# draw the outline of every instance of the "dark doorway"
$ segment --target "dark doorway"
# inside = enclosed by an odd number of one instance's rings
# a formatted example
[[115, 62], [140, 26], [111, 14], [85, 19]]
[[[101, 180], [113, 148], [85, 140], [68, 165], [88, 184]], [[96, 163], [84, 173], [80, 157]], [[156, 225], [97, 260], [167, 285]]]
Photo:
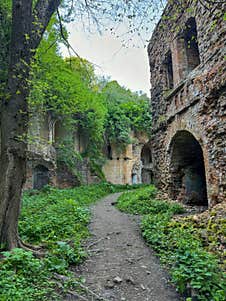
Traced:
[[110, 160], [114, 159], [112, 157], [112, 149], [110, 144], [108, 144], [107, 147], [107, 158]]
[[44, 186], [49, 184], [49, 171], [45, 166], [41, 165], [38, 165], [34, 168], [33, 173], [33, 189], [42, 189]]
[[171, 161], [170, 166], [171, 177], [170, 194], [173, 199], [177, 199], [187, 204], [204, 206], [208, 205], [204, 161], [202, 149], [199, 143], [192, 134], [187, 131], [178, 131], [171, 141], [170, 152]]
[[142, 183], [149, 184], [153, 183], [153, 179], [152, 162], [152, 154], [149, 146], [148, 145], [144, 145], [143, 149], [142, 147], [141, 156], [142, 166], [141, 175]]

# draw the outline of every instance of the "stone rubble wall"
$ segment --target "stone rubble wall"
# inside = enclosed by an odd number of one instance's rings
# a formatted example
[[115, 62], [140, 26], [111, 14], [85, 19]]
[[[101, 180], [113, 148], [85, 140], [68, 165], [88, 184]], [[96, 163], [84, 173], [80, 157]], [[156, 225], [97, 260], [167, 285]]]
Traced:
[[[151, 76], [151, 102], [153, 118], [152, 145], [155, 183], [160, 188], [169, 193], [171, 189], [170, 160], [170, 144], [173, 138], [178, 131], [185, 130], [192, 134], [202, 147], [206, 176], [208, 200], [210, 207], [219, 202], [226, 201], [226, 62], [225, 58], [226, 48], [226, 23], [223, 19], [223, 12], [225, 11], [226, 5], [223, 4], [219, 9], [215, 5], [210, 12], [206, 9], [198, 2], [195, 8], [182, 11], [177, 18], [173, 18], [175, 13], [169, 4], [165, 11], [165, 14], [172, 17], [161, 19], [153, 34], [148, 47], [148, 52]], [[191, 16], [195, 18], [197, 26], [197, 35], [200, 57], [200, 64], [187, 75], [182, 78], [179, 72], [185, 66], [178, 66], [179, 56], [182, 55], [176, 47], [178, 35], [180, 34], [180, 30], [186, 22]], [[171, 50], [173, 63], [174, 88], [170, 90], [167, 87], [167, 80], [165, 75], [164, 60], [169, 50]]]
[[[76, 167], [78, 172], [79, 176], [74, 175], [65, 165], [57, 164], [57, 152], [56, 143], [67, 137], [67, 136], [72, 134], [68, 133], [62, 125], [62, 121], [57, 121], [48, 113], [37, 114], [33, 114], [30, 121], [29, 130], [28, 158], [27, 161], [27, 171], [26, 182], [24, 186], [24, 190], [34, 188], [35, 182], [35, 170], [39, 167], [46, 168], [48, 171], [48, 181], [45, 183], [61, 188], [73, 187], [82, 184], [80, 183], [87, 184], [95, 183], [99, 181], [96, 176], [91, 174], [90, 168], [87, 160], [79, 161]], [[77, 152], [82, 153], [87, 145], [87, 137], [75, 129], [73, 134], [74, 150]], [[40, 171], [38, 175], [42, 177], [42, 172]]]

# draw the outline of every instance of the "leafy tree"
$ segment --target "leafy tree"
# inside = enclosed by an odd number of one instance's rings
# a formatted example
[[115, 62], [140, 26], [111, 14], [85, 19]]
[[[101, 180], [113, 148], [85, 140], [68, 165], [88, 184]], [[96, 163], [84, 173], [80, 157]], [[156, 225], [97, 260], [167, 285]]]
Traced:
[[138, 93], [133, 93], [128, 89], [123, 88], [115, 81], [110, 81], [112, 82], [107, 82], [102, 91], [108, 111], [105, 127], [106, 127], [106, 137], [109, 142], [115, 144], [119, 147], [123, 147], [127, 144], [131, 142], [130, 137], [131, 131], [138, 131], [150, 134], [151, 128], [151, 116], [149, 106], [149, 101], [148, 97], [144, 94], [139, 96]]
[[78, 174], [76, 167], [78, 162], [78, 154], [74, 151], [73, 138], [73, 134], [76, 128], [87, 137], [88, 146], [83, 155], [90, 158], [92, 162], [99, 165], [103, 162], [101, 154], [104, 126], [104, 122], [106, 111], [102, 96], [99, 92], [98, 81], [95, 75], [93, 65], [86, 60], [78, 57], [62, 58], [58, 50], [58, 43], [61, 41], [55, 19], [53, 18], [39, 47], [36, 54], [34, 63], [32, 65], [32, 73], [31, 90], [29, 98], [30, 104], [30, 108], [36, 116], [38, 111], [43, 112], [50, 112], [53, 117], [61, 122], [61, 126], [66, 128], [67, 136], [58, 141], [57, 145], [58, 161], [65, 164], [73, 174]]

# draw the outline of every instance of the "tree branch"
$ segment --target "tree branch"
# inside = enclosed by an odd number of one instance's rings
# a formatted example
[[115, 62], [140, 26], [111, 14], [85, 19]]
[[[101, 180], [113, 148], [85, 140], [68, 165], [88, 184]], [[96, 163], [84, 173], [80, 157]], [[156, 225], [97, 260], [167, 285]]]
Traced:
[[38, 46], [49, 22], [52, 16], [59, 6], [62, 1], [63, 0], [39, 0], [36, 5], [33, 11], [32, 23], [31, 32], [31, 49], [37, 49]]

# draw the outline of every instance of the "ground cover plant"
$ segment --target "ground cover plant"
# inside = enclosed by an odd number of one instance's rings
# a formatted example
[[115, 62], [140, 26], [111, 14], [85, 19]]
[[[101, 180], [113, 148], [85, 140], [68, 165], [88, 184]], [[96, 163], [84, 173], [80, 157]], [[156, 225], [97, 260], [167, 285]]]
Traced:
[[118, 200], [117, 207], [122, 211], [127, 212], [133, 214], [137, 214], [144, 215], [142, 214], [172, 213], [183, 213], [183, 208], [179, 204], [175, 203], [172, 204], [166, 201], [157, 200], [156, 197], [157, 193], [157, 189], [153, 185], [149, 185], [138, 189], [131, 194], [130, 192], [126, 192], [120, 196]]
[[[185, 297], [187, 301], [197, 300], [202, 301], [221, 301], [225, 300], [225, 292], [223, 266], [219, 250], [214, 253], [212, 245], [202, 238], [203, 227], [198, 227], [198, 223], [194, 221], [191, 217], [173, 218], [174, 215], [184, 211], [183, 207], [179, 204], [166, 201], [156, 200], [156, 189], [152, 186], [139, 189], [132, 193], [128, 192], [121, 195], [117, 205], [120, 210], [134, 214], [140, 214], [144, 215], [141, 223], [141, 228], [143, 236], [148, 243], [156, 252], [162, 263], [168, 267], [173, 281], [176, 285], [179, 291]], [[220, 223], [214, 222], [210, 222], [214, 219], [210, 219], [207, 223], [212, 236], [211, 243], [213, 239], [213, 228], [217, 229], [215, 237], [217, 233], [222, 237], [223, 227], [222, 218]]]
[[[89, 234], [87, 226], [90, 220], [90, 213], [88, 206], [107, 194], [129, 188], [119, 185], [115, 186], [107, 183], [102, 184], [78, 187], [71, 189], [58, 189], [48, 186], [40, 192], [33, 190], [24, 193], [22, 210], [19, 225], [19, 233], [24, 242], [34, 245], [41, 246], [46, 252], [46, 256], [42, 259], [34, 257], [32, 252], [16, 248], [11, 252], [4, 252], [0, 253], [1, 258], [0, 263], [0, 301], [13, 300], [63, 300], [62, 294], [69, 288], [73, 288], [78, 282], [69, 271], [69, 266], [78, 264], [87, 256], [82, 246], [82, 242]], [[62, 284], [58, 279], [54, 279], [55, 274], [67, 276], [67, 281]], [[133, 186], [130, 188], [136, 188], [140, 186]]]

